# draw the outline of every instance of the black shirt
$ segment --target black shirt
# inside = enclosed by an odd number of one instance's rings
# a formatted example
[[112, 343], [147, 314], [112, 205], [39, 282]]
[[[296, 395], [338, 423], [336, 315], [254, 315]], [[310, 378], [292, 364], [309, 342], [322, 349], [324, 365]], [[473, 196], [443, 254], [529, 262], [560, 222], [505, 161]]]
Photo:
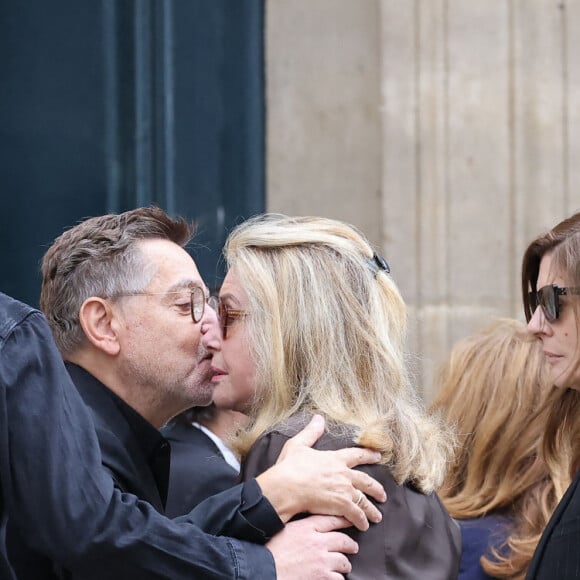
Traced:
[[156, 428], [133, 408], [91, 374], [78, 365], [67, 362], [66, 367], [81, 396], [92, 412], [101, 451], [103, 464], [121, 491], [131, 493], [152, 504], [160, 513], [164, 513], [169, 479], [170, 457], [170, 447], [168, 442]]
[[170, 445], [160, 432], [122, 399], [110, 390], [111, 395], [133, 431], [140, 444], [141, 449], [157, 485], [163, 505], [166, 504], [170, 472]]

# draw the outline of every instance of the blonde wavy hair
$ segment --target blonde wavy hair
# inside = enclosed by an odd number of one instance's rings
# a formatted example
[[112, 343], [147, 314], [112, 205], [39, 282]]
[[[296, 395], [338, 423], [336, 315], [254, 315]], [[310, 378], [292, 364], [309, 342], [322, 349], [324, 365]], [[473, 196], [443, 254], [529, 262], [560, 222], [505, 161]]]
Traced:
[[522, 323], [512, 319], [498, 319], [489, 327], [458, 342], [453, 348], [437, 379], [439, 393], [431, 409], [442, 412], [449, 422], [455, 425], [459, 440], [459, 450], [449, 468], [444, 482], [438, 492], [450, 514], [457, 519], [474, 518], [496, 513], [506, 514], [513, 522], [506, 543], [508, 549], [491, 550], [491, 557], [484, 556], [480, 562], [487, 573], [496, 578], [523, 579], [541, 534], [570, 481], [567, 472], [567, 462], [562, 458], [550, 468], [542, 458], [542, 442], [551, 407], [560, 395], [550, 384], [541, 345], [526, 329]]
[[249, 220], [237, 227], [229, 236], [224, 251], [228, 266], [238, 277], [249, 298], [249, 315], [245, 319], [252, 342], [251, 348], [256, 364], [257, 392], [250, 425], [238, 445], [243, 454], [260, 435], [276, 424], [299, 412], [316, 412], [325, 416], [329, 429], [355, 426], [359, 444], [380, 450], [397, 483], [411, 482], [420, 490], [430, 492], [441, 483], [452, 446], [450, 434], [441, 422], [426, 413], [412, 387], [405, 363], [406, 306], [391, 276], [377, 265], [370, 243], [354, 227], [339, 221], [316, 217], [293, 217], [268, 213]]

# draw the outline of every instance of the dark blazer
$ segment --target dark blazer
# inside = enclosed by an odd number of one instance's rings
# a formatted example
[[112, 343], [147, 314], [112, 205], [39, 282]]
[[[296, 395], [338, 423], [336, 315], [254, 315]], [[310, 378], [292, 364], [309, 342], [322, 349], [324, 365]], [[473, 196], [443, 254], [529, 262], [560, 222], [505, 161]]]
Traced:
[[575, 478], [557, 507], [554, 513], [549, 521], [536, 549], [526, 577], [529, 580], [567, 580], [580, 579], [580, 471]]
[[[459, 526], [450, 517], [436, 494], [423, 494], [406, 485], [401, 486], [396, 484], [388, 468], [383, 465], [373, 465], [360, 468], [384, 485], [388, 500], [383, 504], [377, 504], [383, 515], [382, 523], [371, 525], [368, 531], [362, 533], [353, 527], [345, 531], [359, 543], [359, 553], [349, 556], [353, 570], [347, 577], [351, 580], [457, 580], [461, 543]], [[291, 418], [257, 440], [242, 463], [241, 477], [243, 481], [256, 476], [275, 463], [285, 442], [302, 428], [308, 420], [303, 414]], [[352, 437], [346, 430], [341, 436], [324, 434], [314, 447], [318, 449], [332, 450], [353, 446]]]
[[204, 500], [209, 497], [234, 486], [238, 480], [238, 472], [227, 463], [214, 441], [202, 431], [194, 426], [183, 422], [179, 420], [175, 420], [162, 429], [163, 436], [169, 441], [171, 448], [171, 460], [169, 484], [165, 513], [170, 517], [174, 517], [187, 513]]

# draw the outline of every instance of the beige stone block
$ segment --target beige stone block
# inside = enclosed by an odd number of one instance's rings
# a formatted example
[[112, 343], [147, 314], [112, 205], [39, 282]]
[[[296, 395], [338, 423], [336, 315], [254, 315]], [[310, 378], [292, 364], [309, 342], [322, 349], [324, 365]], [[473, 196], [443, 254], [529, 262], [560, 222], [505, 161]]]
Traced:
[[267, 4], [267, 96], [268, 210], [299, 214], [312, 213], [345, 219], [361, 228], [383, 251], [409, 308], [409, 344], [418, 387], [429, 402], [434, 373], [456, 341], [486, 323], [492, 315], [522, 318], [520, 272], [522, 254], [529, 241], [580, 207], [580, 58], [580, 2], [553, 3], [542, 0], [419, 0], [411, 3], [406, 0], [269, 0]]
[[267, 68], [266, 81], [267, 113], [267, 209], [296, 215], [313, 214], [343, 219], [357, 226], [376, 244], [380, 244], [381, 162], [380, 98], [380, 43], [378, 19], [379, 1], [323, 0], [270, 0], [266, 6], [266, 46]]

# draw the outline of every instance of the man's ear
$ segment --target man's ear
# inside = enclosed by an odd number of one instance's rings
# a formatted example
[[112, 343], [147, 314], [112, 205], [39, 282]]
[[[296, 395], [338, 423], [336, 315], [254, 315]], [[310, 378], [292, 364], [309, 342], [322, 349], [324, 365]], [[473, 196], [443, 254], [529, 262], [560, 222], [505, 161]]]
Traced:
[[80, 323], [88, 341], [96, 348], [110, 355], [114, 355], [118, 354], [120, 347], [117, 334], [117, 324], [116, 315], [108, 301], [98, 297], [89, 297], [82, 305], [80, 309], [79, 316]]

